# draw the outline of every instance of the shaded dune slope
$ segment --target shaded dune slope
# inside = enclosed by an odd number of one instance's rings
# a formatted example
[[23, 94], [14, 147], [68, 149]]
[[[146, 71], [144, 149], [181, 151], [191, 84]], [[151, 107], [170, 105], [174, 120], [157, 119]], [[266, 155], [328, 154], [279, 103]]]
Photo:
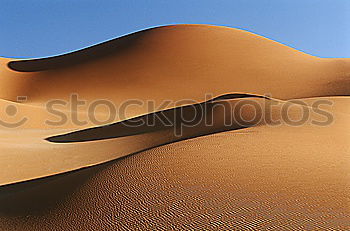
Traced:
[[[238, 118], [238, 121], [232, 121], [231, 125], [227, 126], [223, 123], [225, 119], [237, 119], [238, 116], [244, 117], [244, 111], [242, 116], [238, 112], [234, 112], [234, 106], [229, 103], [231, 102], [221, 102], [225, 100], [229, 101], [232, 99], [255, 98], [269, 100], [268, 98], [262, 96], [246, 94], [227, 94], [229, 95], [220, 96], [205, 102], [156, 112], [111, 124], [99, 127], [95, 127], [77, 131], [62, 135], [46, 138], [47, 141], [60, 143], [81, 142], [117, 138], [164, 130], [171, 130], [181, 136], [181, 131], [178, 129], [183, 129], [183, 127], [188, 127], [195, 131], [198, 135], [204, 134], [203, 128], [212, 133], [216, 132], [220, 129], [238, 129], [255, 125], [262, 120], [261, 115], [252, 121], [244, 123], [248, 118]], [[215, 119], [221, 119], [221, 124], [215, 124]], [[217, 107], [221, 107], [219, 111]], [[220, 104], [216, 102], [221, 101]]]

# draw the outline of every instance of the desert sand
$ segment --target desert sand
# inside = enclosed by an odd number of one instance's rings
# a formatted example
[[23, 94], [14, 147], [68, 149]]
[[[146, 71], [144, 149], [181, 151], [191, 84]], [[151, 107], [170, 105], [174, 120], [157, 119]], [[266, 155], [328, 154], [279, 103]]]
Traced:
[[[216, 229], [259, 230], [277, 229], [322, 230], [350, 230], [349, 204], [350, 114], [350, 59], [335, 59], [314, 57], [266, 38], [241, 30], [223, 27], [200, 25], [179, 25], [149, 29], [62, 56], [26, 60], [0, 58], [0, 104], [3, 109], [0, 113], [0, 230], [64, 230], [165, 229]], [[159, 123], [149, 126], [131, 127], [127, 124], [137, 119], [147, 120], [165, 114], [172, 122], [196, 116], [193, 109], [204, 110], [203, 114], [214, 122], [209, 125], [200, 118], [189, 122], [184, 127], [168, 126]], [[154, 106], [133, 104], [122, 115], [118, 111], [111, 120], [107, 107], [99, 107], [92, 112], [87, 108], [97, 100], [107, 101], [118, 107], [131, 100], [139, 102], [153, 102]], [[47, 110], [47, 103], [53, 100], [65, 100], [66, 104], [60, 105], [57, 110], [68, 115], [64, 123], [54, 124], [45, 122], [60, 119]], [[323, 121], [327, 118], [313, 107], [320, 100], [332, 103], [322, 108], [332, 115], [332, 122], [324, 125], [315, 125], [314, 121]], [[306, 120], [297, 125], [283, 123], [275, 127], [273, 121], [288, 118], [296, 122], [306, 116], [303, 110], [311, 111]], [[77, 95], [85, 104], [72, 107], [71, 94]], [[257, 112], [250, 107], [236, 108], [242, 103], [257, 105], [262, 109]], [[226, 124], [228, 118], [243, 119], [248, 122]], [[271, 111], [265, 108], [267, 102], [275, 105]], [[87, 123], [75, 123], [71, 117], [76, 117]], [[99, 122], [95, 123], [90, 118], [91, 112]], [[21, 102], [18, 97], [27, 97]]]

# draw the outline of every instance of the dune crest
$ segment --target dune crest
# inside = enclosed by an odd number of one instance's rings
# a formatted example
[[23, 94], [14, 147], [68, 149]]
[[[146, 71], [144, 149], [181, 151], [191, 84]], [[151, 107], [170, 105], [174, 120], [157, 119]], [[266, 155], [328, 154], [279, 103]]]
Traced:
[[[311, 56], [268, 39], [240, 30], [221, 27], [189, 25], [154, 28], [133, 34], [63, 56], [34, 60], [18, 60], [4, 59], [1, 66], [2, 84], [8, 90], [0, 93], [0, 98], [11, 100], [15, 100], [14, 96], [27, 95], [29, 102], [37, 103], [59, 97], [67, 100], [73, 92], [79, 94], [81, 98], [92, 101], [97, 98], [106, 98], [118, 104], [133, 97], [142, 100], [152, 99], [157, 100], [171, 99], [175, 101], [183, 99], [192, 99], [199, 102], [206, 100], [204, 95], [209, 93], [215, 96], [235, 92], [258, 94], [262, 95], [270, 93], [273, 98], [287, 99], [320, 96], [347, 95], [349, 91], [348, 76], [350, 72], [350, 63], [348, 59], [324, 59]], [[304, 87], [311, 84], [313, 88]]]

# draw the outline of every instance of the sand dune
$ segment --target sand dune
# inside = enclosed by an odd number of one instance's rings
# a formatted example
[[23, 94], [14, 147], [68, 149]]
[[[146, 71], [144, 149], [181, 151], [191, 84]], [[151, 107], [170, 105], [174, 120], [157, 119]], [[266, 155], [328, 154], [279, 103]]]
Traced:
[[[281, 126], [272, 128], [265, 125], [196, 138], [167, 145], [136, 154], [108, 164], [46, 179], [7, 186], [0, 189], [1, 210], [0, 227], [7, 230], [35, 229], [50, 230], [55, 228], [72, 229], [126, 229], [186, 228], [209, 228], [265, 229], [273, 227], [280, 229], [332, 229], [347, 230], [349, 226], [348, 182], [349, 152], [349, 112], [337, 115], [335, 123], [329, 127], [317, 127], [310, 125], [299, 127]], [[337, 99], [333, 99], [336, 103], [334, 109], [343, 108], [344, 102], [337, 104]], [[87, 216], [90, 221], [86, 222]]]
[[[17, 61], [6, 59], [2, 59], [2, 83], [6, 91], [0, 93], [2, 99], [15, 100], [18, 95], [27, 95], [30, 102], [36, 103], [55, 98], [68, 98], [72, 93], [76, 93], [85, 100], [94, 100], [98, 98], [107, 98], [119, 104], [131, 98], [143, 100], [155, 100], [159, 106], [164, 99], [176, 101], [186, 99], [205, 101], [205, 94], [216, 96], [234, 92], [250, 93], [263, 95], [269, 92], [274, 98], [285, 99], [320, 96], [345, 95], [349, 94], [348, 79], [350, 71], [350, 59], [323, 59], [311, 56], [262, 37], [241, 30], [218, 27], [194, 25], [162, 27], [144, 31], [78, 52], [55, 58], [41, 60]], [[90, 58], [77, 63], [70, 60], [81, 60], [81, 56]], [[23, 71], [28, 70], [40, 70], [35, 72], [19, 72], [15, 70]]]
[[[131, 228], [136, 229], [227, 228], [264, 230], [269, 228], [288, 229], [350, 229], [348, 190], [350, 97], [350, 59], [330, 59], [314, 57], [268, 39], [238, 29], [199, 25], [180, 25], [149, 29], [62, 56], [25, 60], [0, 58], [0, 105], [3, 109], [0, 113], [0, 230], [100, 229]], [[96, 100], [102, 100], [106, 107], [99, 107], [89, 110]], [[47, 108], [54, 99], [57, 104], [54, 113]], [[77, 106], [72, 97], [85, 101]], [[118, 111], [112, 113], [108, 105], [116, 106]], [[54, 123], [60, 119], [67, 118], [64, 122]], [[169, 124], [164, 125], [164, 117]]]

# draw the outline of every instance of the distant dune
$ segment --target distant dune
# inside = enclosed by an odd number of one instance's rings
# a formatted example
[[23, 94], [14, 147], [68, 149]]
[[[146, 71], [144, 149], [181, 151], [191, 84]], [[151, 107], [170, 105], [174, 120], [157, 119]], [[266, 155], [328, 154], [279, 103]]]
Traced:
[[[26, 60], [0, 58], [0, 107], [0, 190], [0, 230], [70, 230], [159, 229], [209, 229], [264, 230], [274, 229], [323, 230], [350, 230], [349, 208], [350, 126], [350, 59], [335, 59], [314, 57], [266, 38], [239, 29], [202, 25], [176, 25], [145, 30], [61, 56]], [[276, 120], [285, 122], [276, 126]], [[113, 105], [118, 111], [110, 112]]]

